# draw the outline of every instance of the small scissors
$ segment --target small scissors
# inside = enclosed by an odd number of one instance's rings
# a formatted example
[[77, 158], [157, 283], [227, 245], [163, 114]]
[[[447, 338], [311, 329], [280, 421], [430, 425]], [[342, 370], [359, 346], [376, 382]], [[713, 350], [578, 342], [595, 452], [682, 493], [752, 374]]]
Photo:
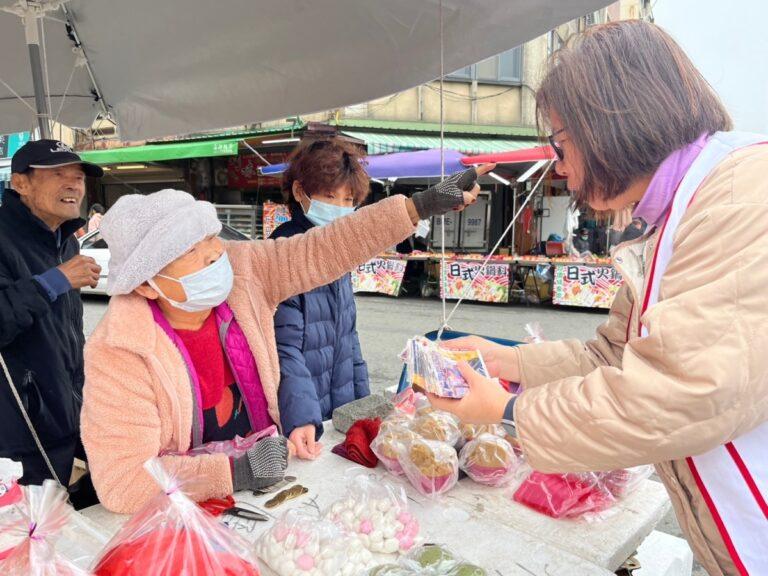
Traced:
[[234, 498], [230, 495], [225, 498], [214, 498], [200, 503], [200, 507], [215, 516], [226, 515], [249, 520], [260, 521], [269, 521], [268, 516], [257, 511], [246, 509], [236, 505]]

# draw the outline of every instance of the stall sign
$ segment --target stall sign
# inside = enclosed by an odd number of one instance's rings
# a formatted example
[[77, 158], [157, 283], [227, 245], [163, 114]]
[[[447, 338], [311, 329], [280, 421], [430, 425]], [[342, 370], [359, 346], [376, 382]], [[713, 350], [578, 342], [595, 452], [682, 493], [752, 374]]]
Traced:
[[291, 219], [290, 212], [288, 206], [271, 202], [266, 202], [263, 206], [263, 214], [262, 218], [263, 228], [263, 238], [269, 238], [277, 227]]
[[375, 258], [358, 267], [351, 273], [353, 292], [369, 292], [386, 294], [392, 296], [399, 296], [400, 290], [408, 261], [384, 258]]
[[617, 293], [623, 282], [621, 275], [611, 266], [555, 265], [553, 304], [560, 305], [601, 308], [610, 308]]
[[[441, 295], [448, 299], [459, 299], [464, 297], [468, 300], [499, 303], [507, 303], [509, 298], [510, 265], [506, 263], [487, 263], [484, 268], [481, 262], [469, 262], [453, 260], [447, 260], [441, 267]], [[471, 290], [467, 287], [472, 284]]]

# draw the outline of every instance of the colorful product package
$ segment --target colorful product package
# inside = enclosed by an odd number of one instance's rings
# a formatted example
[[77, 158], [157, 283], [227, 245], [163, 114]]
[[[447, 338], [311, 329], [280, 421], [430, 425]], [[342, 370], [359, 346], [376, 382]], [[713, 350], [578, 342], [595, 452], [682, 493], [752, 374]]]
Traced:
[[466, 362], [476, 371], [485, 377], [489, 377], [487, 368], [479, 351], [475, 350], [450, 350], [442, 348], [438, 344], [423, 337], [415, 337], [409, 340], [401, 357], [406, 364], [409, 384], [416, 390], [431, 393], [439, 396], [449, 398], [462, 398], [468, 391], [468, 385], [457, 367], [459, 362]]
[[159, 458], [153, 458], [145, 463], [145, 468], [161, 487], [160, 493], [135, 514], [112, 539], [96, 565], [94, 572], [95, 576], [175, 576], [183, 574], [187, 576], [259, 576], [258, 563], [251, 545], [204, 510], [184, 494], [184, 490], [194, 479], [175, 476], [164, 469]]

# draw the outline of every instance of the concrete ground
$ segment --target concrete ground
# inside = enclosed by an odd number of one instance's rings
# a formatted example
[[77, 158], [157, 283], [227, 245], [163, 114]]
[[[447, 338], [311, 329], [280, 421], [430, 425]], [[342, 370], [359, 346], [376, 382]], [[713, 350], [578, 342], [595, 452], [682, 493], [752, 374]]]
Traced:
[[[403, 367], [398, 357], [409, 337], [437, 329], [440, 324], [442, 309], [440, 301], [415, 298], [396, 299], [376, 296], [362, 295], [357, 298], [358, 330], [364, 355], [368, 364], [372, 390], [377, 392], [398, 382]], [[591, 338], [597, 326], [605, 320], [606, 312], [575, 309], [517, 305], [507, 306], [466, 303], [460, 306], [450, 324], [453, 329], [488, 336], [522, 340], [525, 336], [524, 326], [530, 322], [539, 322], [545, 339], [577, 338], [583, 340]], [[91, 333], [106, 309], [107, 299], [95, 297], [85, 297], [85, 331], [87, 336]], [[656, 529], [681, 537], [681, 531], [671, 511]], [[706, 576], [706, 572], [696, 565], [692, 576]], [[454, 305], [448, 302], [448, 312]]]

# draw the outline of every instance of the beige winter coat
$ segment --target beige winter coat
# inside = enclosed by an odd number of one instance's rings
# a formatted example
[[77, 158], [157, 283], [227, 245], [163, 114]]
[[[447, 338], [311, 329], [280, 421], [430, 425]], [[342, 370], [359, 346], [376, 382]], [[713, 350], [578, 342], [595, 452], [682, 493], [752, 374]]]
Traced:
[[515, 419], [525, 454], [533, 467], [545, 472], [604, 470], [653, 463], [668, 491], [681, 526], [700, 563], [714, 576], [738, 574], [684, 459], [705, 452], [742, 435], [768, 419], [768, 178], [768, 145], [737, 150], [717, 166], [701, 186], [677, 229], [672, 258], [661, 283], [659, 301], [641, 317], [649, 332], [648, 338], [638, 338], [638, 303], [642, 302], [657, 234], [618, 247], [613, 262], [626, 280], [614, 303], [607, 321], [598, 330], [596, 339], [587, 343], [564, 341], [531, 345], [520, 348], [523, 391], [515, 405]]

